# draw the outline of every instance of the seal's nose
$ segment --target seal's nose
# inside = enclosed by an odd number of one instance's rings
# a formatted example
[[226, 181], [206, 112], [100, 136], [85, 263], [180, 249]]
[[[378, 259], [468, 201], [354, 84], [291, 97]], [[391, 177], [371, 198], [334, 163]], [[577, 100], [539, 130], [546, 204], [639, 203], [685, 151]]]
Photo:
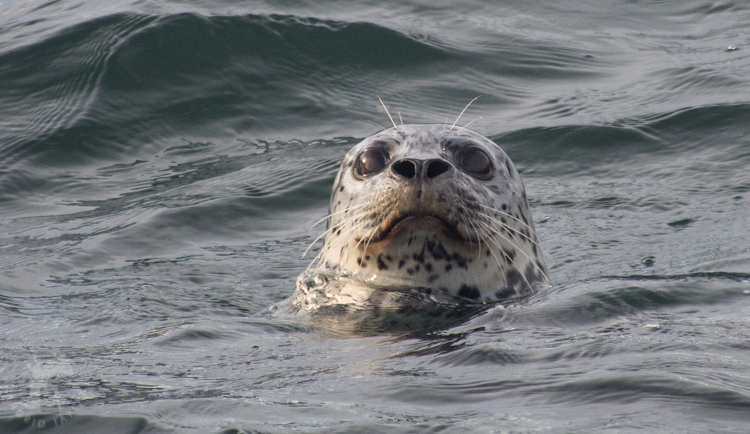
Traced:
[[428, 179], [432, 179], [441, 175], [444, 173], [448, 172], [451, 166], [446, 162], [442, 160], [438, 159], [429, 160], [424, 163], [425, 171], [425, 175]]
[[396, 162], [391, 166], [391, 170], [396, 174], [407, 179], [411, 179], [416, 177], [419, 170], [418, 170], [421, 165], [421, 160], [415, 160], [405, 159], [400, 161]]
[[425, 160], [407, 159], [403, 159], [392, 164], [391, 167], [392, 172], [406, 179], [411, 179], [424, 176], [428, 179], [433, 179], [449, 171], [451, 166], [446, 162], [440, 159]]

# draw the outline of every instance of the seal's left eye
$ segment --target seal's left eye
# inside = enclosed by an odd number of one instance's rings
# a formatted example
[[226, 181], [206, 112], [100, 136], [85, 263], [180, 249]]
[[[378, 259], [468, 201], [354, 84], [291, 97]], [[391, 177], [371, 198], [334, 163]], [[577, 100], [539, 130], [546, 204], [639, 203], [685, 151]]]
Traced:
[[354, 166], [354, 173], [358, 178], [362, 178], [376, 174], [382, 171], [387, 166], [387, 156], [382, 150], [374, 148], [366, 150], [359, 155]]
[[483, 151], [477, 148], [472, 148], [462, 153], [460, 160], [460, 165], [462, 169], [479, 178], [484, 178], [489, 175], [492, 165], [489, 156]]

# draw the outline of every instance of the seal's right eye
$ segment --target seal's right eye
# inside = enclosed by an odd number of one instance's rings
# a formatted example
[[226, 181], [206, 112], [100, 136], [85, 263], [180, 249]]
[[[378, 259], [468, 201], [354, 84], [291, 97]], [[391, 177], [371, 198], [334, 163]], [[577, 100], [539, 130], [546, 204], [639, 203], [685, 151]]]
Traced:
[[479, 179], [490, 179], [492, 166], [489, 156], [483, 151], [477, 148], [470, 148], [462, 153], [460, 157], [460, 165], [466, 172]]
[[361, 153], [357, 158], [353, 170], [355, 177], [362, 179], [363, 178], [374, 175], [384, 170], [387, 164], [387, 156], [384, 151], [376, 148], [370, 148]]

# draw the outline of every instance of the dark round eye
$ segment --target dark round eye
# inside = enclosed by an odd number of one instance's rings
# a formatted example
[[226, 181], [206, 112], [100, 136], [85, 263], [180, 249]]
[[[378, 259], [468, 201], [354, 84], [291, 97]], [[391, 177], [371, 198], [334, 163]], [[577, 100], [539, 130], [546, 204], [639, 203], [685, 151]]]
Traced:
[[462, 169], [471, 174], [480, 178], [484, 178], [491, 173], [490, 172], [492, 165], [489, 156], [483, 151], [477, 148], [472, 148], [462, 153], [460, 160], [460, 165]]
[[387, 157], [383, 150], [372, 148], [366, 150], [359, 155], [354, 165], [354, 173], [358, 178], [362, 178], [376, 174], [382, 171], [387, 166]]

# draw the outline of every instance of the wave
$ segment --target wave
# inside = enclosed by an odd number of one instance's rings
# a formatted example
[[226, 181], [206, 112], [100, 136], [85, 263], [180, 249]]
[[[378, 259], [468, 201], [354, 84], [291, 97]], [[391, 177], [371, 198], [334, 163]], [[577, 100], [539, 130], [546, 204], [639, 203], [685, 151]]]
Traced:
[[0, 96], [5, 134], [1, 138], [0, 158], [6, 161], [29, 155], [42, 158], [47, 163], [79, 163], [91, 158], [104, 158], [133, 153], [138, 147], [161, 137], [219, 120], [231, 129], [242, 130], [267, 121], [253, 115], [265, 111], [271, 118], [291, 112], [299, 116], [323, 103], [326, 85], [358, 69], [410, 68], [415, 65], [443, 60], [449, 56], [445, 51], [398, 32], [369, 23], [352, 23], [277, 15], [255, 16], [206, 17], [193, 14], [157, 16], [118, 14], [78, 24], [47, 39], [0, 55], [0, 82], [4, 83]]

